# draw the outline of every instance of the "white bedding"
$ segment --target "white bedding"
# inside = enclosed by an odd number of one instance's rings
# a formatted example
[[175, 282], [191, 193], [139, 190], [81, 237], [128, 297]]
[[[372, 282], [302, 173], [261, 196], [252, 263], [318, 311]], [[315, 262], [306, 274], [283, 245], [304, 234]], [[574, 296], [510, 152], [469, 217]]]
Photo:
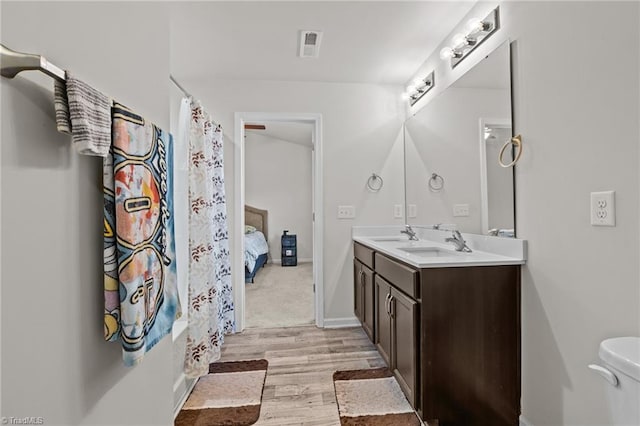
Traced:
[[256, 259], [262, 254], [268, 253], [268, 247], [267, 242], [263, 233], [259, 231], [255, 231], [247, 234], [245, 234], [245, 264], [249, 271], [253, 271], [255, 267]]

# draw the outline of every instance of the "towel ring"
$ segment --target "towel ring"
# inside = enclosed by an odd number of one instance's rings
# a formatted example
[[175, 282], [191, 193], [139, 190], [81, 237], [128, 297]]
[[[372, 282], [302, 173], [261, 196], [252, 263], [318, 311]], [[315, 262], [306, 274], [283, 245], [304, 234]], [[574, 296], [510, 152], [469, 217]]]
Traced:
[[432, 173], [432, 174], [428, 182], [428, 184], [431, 190], [436, 192], [442, 190], [444, 186], [444, 178], [436, 173]]
[[[501, 149], [498, 156], [498, 161], [500, 165], [504, 168], [512, 167], [518, 162], [522, 154], [522, 138], [520, 134], [518, 134], [506, 142]], [[505, 164], [502, 159], [505, 152], [508, 146], [509, 148], [511, 145], [515, 145], [517, 152], [515, 158], [509, 163]]]
[[[368, 178], [367, 182], [367, 186], [370, 190], [374, 192], [378, 192], [383, 186], [384, 182], [381, 176], [378, 175], [374, 173]], [[376, 184], [377, 181], [379, 181], [379, 184]]]

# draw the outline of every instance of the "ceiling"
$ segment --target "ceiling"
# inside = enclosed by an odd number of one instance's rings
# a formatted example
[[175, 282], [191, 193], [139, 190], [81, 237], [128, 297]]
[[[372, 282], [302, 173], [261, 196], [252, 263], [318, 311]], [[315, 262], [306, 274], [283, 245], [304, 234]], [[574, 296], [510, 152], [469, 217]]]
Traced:
[[[387, 84], [405, 84], [438, 45], [462, 19], [475, 2], [459, 1], [418, 1], [414, 2], [384, 1], [295, 1], [215, 2], [179, 2], [171, 4], [171, 73], [181, 81], [196, 81], [215, 79], [345, 82]], [[299, 30], [315, 30], [324, 32], [318, 58], [297, 58]]]
[[265, 130], [246, 130], [246, 134], [256, 134], [270, 137], [292, 143], [312, 147], [312, 136], [313, 124], [301, 122], [291, 122], [271, 121], [253, 122], [252, 120], [251, 124], [261, 124], [265, 125]]

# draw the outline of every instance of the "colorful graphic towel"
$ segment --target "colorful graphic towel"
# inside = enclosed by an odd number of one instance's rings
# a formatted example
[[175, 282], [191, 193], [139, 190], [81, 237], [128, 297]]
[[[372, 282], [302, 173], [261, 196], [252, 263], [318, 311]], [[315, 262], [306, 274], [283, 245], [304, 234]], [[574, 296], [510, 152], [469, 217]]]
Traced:
[[103, 164], [104, 192], [104, 237], [105, 339], [109, 341], [121, 340], [125, 365], [130, 366], [137, 364], [152, 347], [171, 331], [174, 320], [180, 316], [176, 277], [173, 206], [173, 156], [171, 135], [167, 133], [120, 104], [114, 104], [112, 112], [112, 149]]

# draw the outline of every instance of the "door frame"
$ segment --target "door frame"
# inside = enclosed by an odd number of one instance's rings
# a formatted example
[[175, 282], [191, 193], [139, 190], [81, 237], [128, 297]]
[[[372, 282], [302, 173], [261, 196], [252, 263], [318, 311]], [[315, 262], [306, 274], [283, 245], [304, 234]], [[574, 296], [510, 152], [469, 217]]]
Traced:
[[234, 190], [234, 220], [233, 247], [234, 252], [233, 263], [233, 293], [235, 308], [235, 316], [236, 332], [242, 332], [245, 327], [245, 301], [244, 228], [245, 217], [244, 213], [245, 197], [245, 122], [299, 122], [312, 124], [313, 128], [312, 133], [313, 151], [312, 156], [312, 177], [313, 253], [313, 280], [315, 287], [315, 322], [317, 327], [324, 327], [323, 248], [323, 180], [322, 129], [322, 115], [318, 113], [278, 113], [256, 112], [236, 112], [234, 120], [234, 177], [235, 181]]
[[[489, 229], [489, 220], [488, 213], [489, 209], [488, 194], [488, 177], [486, 141], [484, 137], [484, 128], [488, 125], [496, 127], [512, 129], [512, 124], [510, 119], [504, 118], [487, 118], [481, 117], [479, 120], [479, 134], [478, 132], [480, 159], [480, 182], [481, 204], [481, 219], [482, 233], [487, 236]], [[513, 168], [512, 169], [512, 173], [514, 173]]]

